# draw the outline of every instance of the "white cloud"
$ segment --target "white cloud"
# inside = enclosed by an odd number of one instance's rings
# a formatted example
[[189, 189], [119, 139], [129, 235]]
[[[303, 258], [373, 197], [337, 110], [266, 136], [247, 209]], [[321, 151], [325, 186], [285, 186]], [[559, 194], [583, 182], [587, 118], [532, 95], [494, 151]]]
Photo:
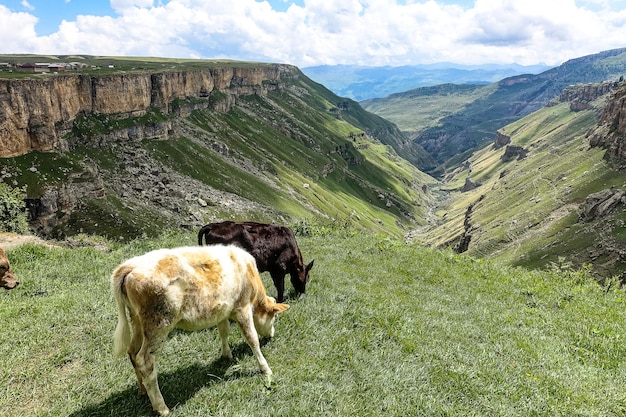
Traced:
[[35, 25], [38, 19], [29, 13], [14, 13], [4, 6], [0, 5], [0, 26], [6, 35], [3, 35], [3, 39], [0, 45], [0, 49], [6, 53], [15, 53], [32, 51], [37, 45], [37, 39], [35, 31]]
[[615, 2], [560, 0], [476, 0], [473, 7], [446, 5], [433, 0], [417, 0], [400, 3], [394, 0], [304, 0], [302, 7], [292, 3], [284, 13], [273, 10], [267, 1], [243, 0], [111, 0], [116, 16], [79, 16], [73, 21], [63, 21], [56, 33], [48, 36], [37, 36], [35, 32], [36, 17], [29, 13], [14, 13], [0, 5], [0, 23], [5, 22], [0, 52], [69, 53], [120, 55], [145, 55], [183, 57], [226, 58], [283, 62], [304, 66], [323, 64], [398, 65], [447, 61], [462, 63], [513, 62], [528, 64], [541, 62], [556, 64], [572, 58], [626, 45], [626, 1], [621, 10], [615, 10]]
[[113, 9], [117, 12], [123, 12], [126, 10], [134, 8], [148, 8], [154, 5], [154, 0], [110, 0], [110, 4]]
[[21, 3], [21, 4], [24, 8], [33, 11], [31, 10], [35, 10], [34, 6], [33, 6], [26, 0], [22, 0]]

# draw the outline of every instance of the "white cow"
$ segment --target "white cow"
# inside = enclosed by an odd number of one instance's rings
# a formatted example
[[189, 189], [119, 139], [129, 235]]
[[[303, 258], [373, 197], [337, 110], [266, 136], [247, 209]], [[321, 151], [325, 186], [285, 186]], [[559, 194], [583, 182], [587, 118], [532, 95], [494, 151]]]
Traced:
[[153, 408], [159, 415], [166, 416], [169, 412], [158, 386], [156, 364], [156, 355], [172, 329], [177, 328], [191, 331], [217, 326], [221, 340], [223, 357], [233, 358], [228, 342], [229, 318], [236, 321], [259, 364], [261, 371], [270, 379], [272, 372], [261, 352], [258, 336], [273, 337], [275, 316], [289, 308], [287, 304], [276, 303], [273, 298], [267, 296], [253, 257], [242, 249], [232, 246], [215, 245], [202, 247], [186, 247], [156, 250], [128, 260], [117, 267], [111, 276], [111, 287], [118, 305], [118, 321], [114, 338], [114, 352], [117, 357], [128, 353], [139, 383], [140, 391], [148, 394]]

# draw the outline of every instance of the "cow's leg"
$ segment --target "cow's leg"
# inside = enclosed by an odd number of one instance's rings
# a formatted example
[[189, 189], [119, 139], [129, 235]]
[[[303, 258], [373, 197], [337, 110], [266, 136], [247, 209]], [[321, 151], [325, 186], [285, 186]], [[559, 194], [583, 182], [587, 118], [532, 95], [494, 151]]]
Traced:
[[137, 316], [132, 313], [132, 311], [130, 312], [131, 324], [131, 341], [127, 351], [138, 381], [140, 393], [142, 394], [146, 394], [146, 389], [143, 383], [141, 375], [138, 371], [136, 363], [136, 358], [139, 351], [143, 342], [143, 331], [141, 327], [140, 321]]
[[282, 302], [284, 301], [284, 281], [285, 273], [280, 271], [270, 271], [270, 274], [277, 291], [277, 302], [281, 303]]
[[222, 357], [225, 358], [232, 359], [232, 353], [228, 343], [229, 329], [229, 321], [230, 320], [226, 319], [218, 323], [218, 329], [222, 347]]
[[168, 415], [170, 411], [166, 405], [160, 391], [157, 378], [156, 355], [160, 349], [166, 338], [168, 332], [161, 329], [156, 333], [151, 334], [145, 331], [142, 346], [136, 356], [135, 362], [136, 370], [145, 388], [153, 408], [160, 416], [164, 416]]
[[248, 344], [252, 350], [254, 355], [258, 362], [261, 370], [266, 376], [271, 377], [272, 372], [260, 349], [260, 345], [258, 335], [254, 325], [251, 307], [237, 313], [236, 319]]

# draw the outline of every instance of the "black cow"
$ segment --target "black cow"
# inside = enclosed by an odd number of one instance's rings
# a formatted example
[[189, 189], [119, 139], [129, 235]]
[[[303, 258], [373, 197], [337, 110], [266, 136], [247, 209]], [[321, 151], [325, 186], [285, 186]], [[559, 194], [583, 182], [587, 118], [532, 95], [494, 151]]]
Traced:
[[288, 227], [277, 225], [252, 222], [241, 222], [226, 221], [222, 222], [207, 224], [200, 229], [198, 235], [198, 244], [202, 245], [204, 240], [206, 244], [235, 244], [248, 252], [255, 258], [258, 270], [262, 272], [269, 271], [277, 291], [277, 302], [284, 302], [284, 276], [289, 273], [293, 287], [299, 293], [304, 294], [309, 277], [309, 272], [313, 266], [314, 260], [305, 266], [301, 253], [293, 233]]

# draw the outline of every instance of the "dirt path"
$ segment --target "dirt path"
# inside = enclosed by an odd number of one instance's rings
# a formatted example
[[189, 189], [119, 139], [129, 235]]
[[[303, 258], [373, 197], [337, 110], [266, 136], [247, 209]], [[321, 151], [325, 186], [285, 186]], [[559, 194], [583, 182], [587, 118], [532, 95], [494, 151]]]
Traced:
[[5, 249], [15, 247], [27, 243], [36, 243], [49, 246], [50, 244], [44, 240], [35, 236], [31, 235], [24, 235], [8, 232], [0, 232], [0, 247]]

